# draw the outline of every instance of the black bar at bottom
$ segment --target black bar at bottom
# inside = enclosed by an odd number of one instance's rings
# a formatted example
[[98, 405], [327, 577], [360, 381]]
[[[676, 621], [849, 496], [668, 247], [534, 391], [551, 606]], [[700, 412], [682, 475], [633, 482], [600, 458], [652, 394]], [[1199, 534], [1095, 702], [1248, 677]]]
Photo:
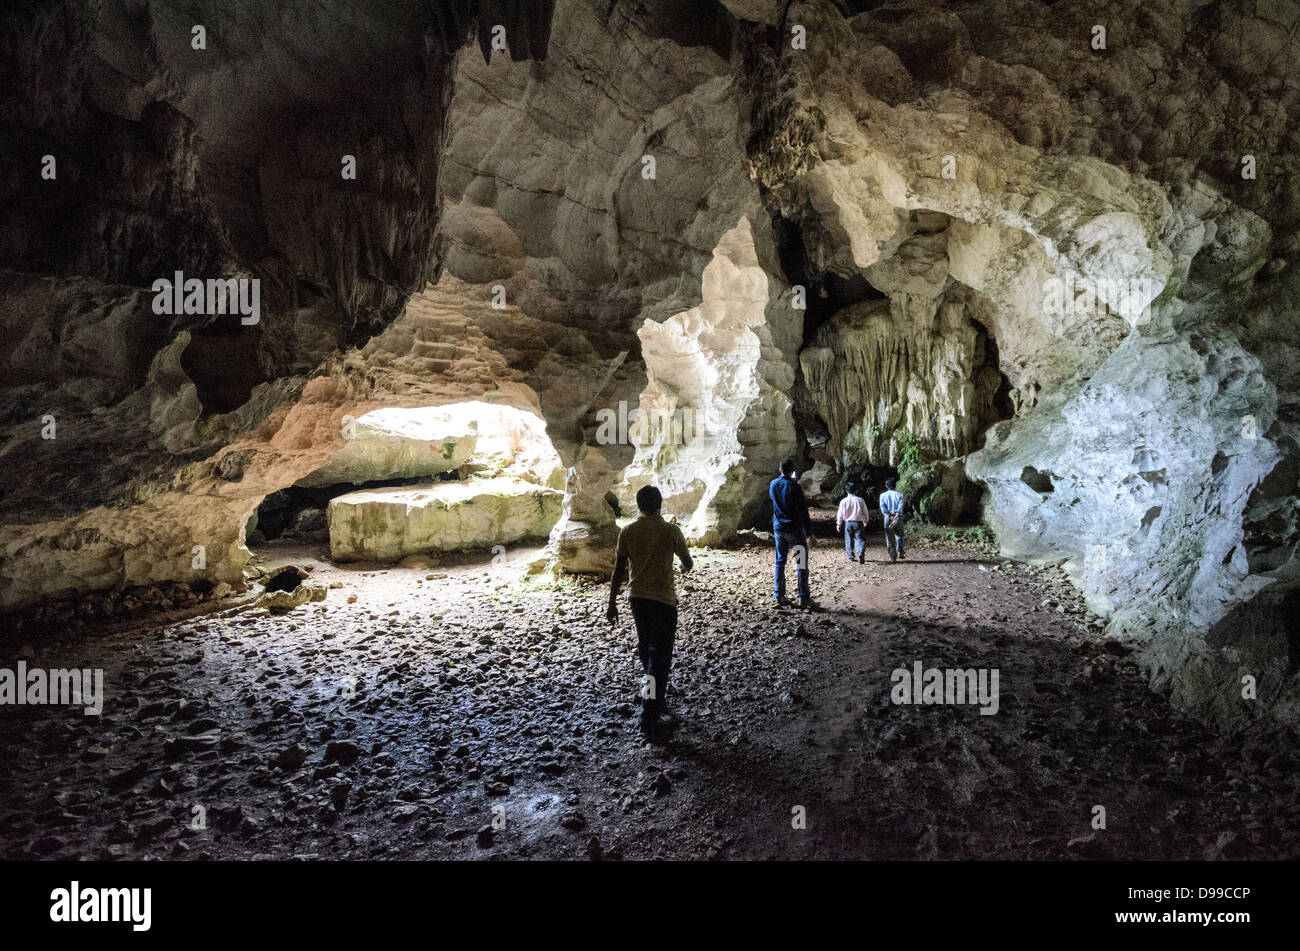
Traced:
[[[612, 940], [663, 940], [665, 927], [681, 938], [740, 933], [789, 926], [809, 935], [848, 927], [861, 937], [938, 938], [1093, 936], [1189, 937], [1194, 934], [1227, 941], [1278, 930], [1291, 920], [1282, 905], [1290, 900], [1295, 866], [1288, 863], [716, 863], [87, 863], [6, 863], [0, 907], [9, 935], [41, 932], [87, 938], [112, 935], [115, 940], [258, 938], [329, 938], [405, 933], [451, 936], [463, 927], [495, 944], [514, 933], [530, 942], [566, 933], [605, 934]], [[118, 921], [85, 921], [116, 916]]]

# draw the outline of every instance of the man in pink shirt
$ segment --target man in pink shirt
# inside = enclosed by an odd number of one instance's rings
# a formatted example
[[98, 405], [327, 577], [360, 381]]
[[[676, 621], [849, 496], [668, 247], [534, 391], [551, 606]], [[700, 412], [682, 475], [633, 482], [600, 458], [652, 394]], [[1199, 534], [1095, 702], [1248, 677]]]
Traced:
[[849, 562], [865, 563], [865, 533], [869, 516], [869, 510], [866, 502], [858, 493], [856, 485], [850, 483], [847, 496], [840, 502], [837, 512], [836, 531], [843, 531], [846, 554]]

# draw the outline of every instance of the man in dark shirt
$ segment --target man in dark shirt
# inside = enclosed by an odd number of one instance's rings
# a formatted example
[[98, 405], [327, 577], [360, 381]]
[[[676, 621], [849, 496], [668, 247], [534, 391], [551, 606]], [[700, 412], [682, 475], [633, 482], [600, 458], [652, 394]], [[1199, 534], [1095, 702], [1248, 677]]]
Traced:
[[795, 560], [799, 608], [811, 608], [808, 563], [808, 546], [812, 540], [811, 523], [806, 501], [801, 488], [794, 477], [795, 460], [787, 458], [781, 463], [779, 475], [770, 483], [769, 494], [773, 508], [773, 532], [776, 546], [775, 597], [778, 606], [785, 605], [785, 568], [787, 555]]

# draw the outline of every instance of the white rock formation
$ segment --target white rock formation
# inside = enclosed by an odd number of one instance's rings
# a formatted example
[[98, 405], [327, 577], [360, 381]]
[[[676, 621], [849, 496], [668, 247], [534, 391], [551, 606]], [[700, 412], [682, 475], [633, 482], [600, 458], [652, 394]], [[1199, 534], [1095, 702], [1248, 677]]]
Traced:
[[809, 404], [830, 428], [829, 452], [846, 466], [852, 463], [898, 463], [897, 447], [904, 433], [910, 433], [948, 458], [970, 452], [985, 429], [998, 419], [993, 400], [1002, 380], [997, 368], [986, 363], [986, 334], [972, 322], [971, 311], [979, 309], [972, 293], [957, 289], [942, 300], [904, 294], [843, 309], [817, 331], [813, 344], [799, 354]]
[[464, 468], [468, 472], [484, 470], [561, 488], [563, 477], [560, 461], [547, 436], [544, 422], [534, 414], [517, 408], [474, 400], [431, 407], [395, 407], [369, 412], [344, 427], [344, 445], [327, 464], [296, 484], [307, 487], [431, 476]]
[[478, 432], [472, 420], [419, 409], [390, 408], [372, 411], [344, 427], [344, 444], [327, 464], [297, 483], [301, 486], [324, 486], [340, 483], [357, 484], [385, 479], [429, 476], [455, 470], [468, 463], [475, 451]]
[[799, 473], [798, 480], [807, 500], [811, 504], [828, 504], [834, 501], [829, 495], [838, 480], [838, 476], [835, 470], [824, 462], [815, 461], [812, 466], [803, 472]]
[[639, 330], [649, 379], [637, 409], [648, 424], [619, 491], [621, 505], [634, 512], [636, 490], [652, 482], [665, 494], [665, 511], [680, 516], [688, 542], [716, 545], [736, 532], [750, 502], [762, 494], [780, 459], [795, 448], [789, 391], [794, 378], [788, 360], [774, 341], [798, 323], [789, 312], [775, 314], [784, 327], [775, 334], [768, 324], [776, 295], [768, 274], [775, 262], [760, 260], [749, 218], [722, 236], [703, 275], [702, 304], [659, 323], [647, 322]]
[[[1155, 683], [1170, 687], [1180, 704], [1224, 722], [1247, 723], [1255, 711], [1242, 701], [1242, 674], [1256, 678], [1265, 709], [1294, 720], [1297, 656], [1274, 617], [1295, 585], [1293, 516], [1276, 502], [1282, 483], [1295, 492], [1295, 467], [1272, 481], [1284, 448], [1297, 446], [1283, 388], [1294, 383], [1294, 320], [1280, 315], [1300, 302], [1291, 262], [1276, 258], [1281, 242], [1258, 213], [1267, 206], [1259, 188], [1214, 185], [1186, 158], [1206, 134], [1180, 106], [1189, 83], [1217, 107], [1212, 129], [1253, 94], [1232, 86], [1238, 69], [1263, 71], [1273, 95], [1284, 96], [1262, 38], [1280, 18], [1277, 9], [1233, 13], [1245, 39], [1232, 56], [1220, 48], [1182, 72], [1166, 69], [1161, 38], [1127, 44], [1102, 66], [1076, 54], [1070, 38], [1085, 23], [1049, 24], [1022, 5], [1030, 23], [1008, 32], [975, 9], [869, 12], [846, 21], [819, 3], [801, 3], [786, 14], [815, 37], [804, 56], [785, 55], [772, 95], [782, 97], [755, 169], [784, 213], [797, 222], [813, 267], [867, 278], [890, 302], [861, 304], [835, 315], [800, 358], [807, 403], [827, 421], [833, 445], [896, 462], [896, 427], [931, 436], [933, 449], [952, 457], [977, 447], [984, 434], [969, 322], [944, 308], [957, 300], [994, 342], [1015, 419], [997, 424], [965, 468], [988, 487], [987, 516], [1009, 554], [1064, 561], [1093, 604], [1112, 615], [1111, 632], [1138, 641]], [[1135, 109], [1136, 135], [1105, 105], [1114, 94], [1159, 104], [1150, 117]], [[1297, 189], [1272, 186], [1271, 191], [1294, 227]], [[1290, 63], [1300, 58], [1293, 43], [1272, 49]]]

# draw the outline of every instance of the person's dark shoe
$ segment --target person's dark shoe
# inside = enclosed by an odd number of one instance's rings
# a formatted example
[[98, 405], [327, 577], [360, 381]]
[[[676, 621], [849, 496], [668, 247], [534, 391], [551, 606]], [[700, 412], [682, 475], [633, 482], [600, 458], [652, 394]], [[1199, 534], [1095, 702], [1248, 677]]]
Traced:
[[775, 600], [775, 606], [779, 609], [789, 609], [792, 605], [788, 598], [783, 596]]
[[898, 554], [898, 558], [901, 560], [905, 560], [905, 556], [903, 552], [901, 550]]
[[819, 609], [812, 600], [801, 600], [798, 604], [798, 610], [815, 611]]
[[890, 554], [890, 558], [891, 562], [896, 562], [898, 557], [896, 553], [891, 552]]
[[865, 556], [860, 556], [857, 560], [859, 564], [865, 564]]
[[639, 722], [639, 727], [646, 740], [653, 744], [663, 744], [676, 729], [679, 724], [677, 718], [670, 714], [662, 713], [656, 717], [643, 719]]

